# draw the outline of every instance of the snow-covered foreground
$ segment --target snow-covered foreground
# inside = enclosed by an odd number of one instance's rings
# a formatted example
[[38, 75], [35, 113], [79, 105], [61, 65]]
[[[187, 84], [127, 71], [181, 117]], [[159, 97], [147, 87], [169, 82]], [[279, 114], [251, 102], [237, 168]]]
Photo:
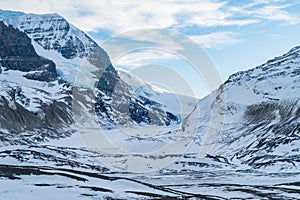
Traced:
[[174, 199], [178, 198], [211, 199], [244, 198], [265, 199], [294, 199], [299, 198], [300, 183], [296, 182], [300, 176], [299, 174], [262, 174], [254, 172], [216, 171], [199, 171], [198, 173], [188, 174], [146, 174], [141, 175], [133, 174], [101, 174], [96, 171], [91, 173], [81, 170], [70, 170], [61, 168], [41, 167], [34, 167], [30, 166], [22, 167], [8, 166], [0, 165], [1, 172], [7, 173], [11, 170], [19, 174], [14, 177], [1, 178], [1, 199], [91, 199], [92, 196], [96, 199], [116, 198], [125, 199], [140, 199], [165, 198]]
[[[205, 199], [250, 198], [261, 199], [265, 198], [286, 199], [299, 198], [300, 188], [300, 172], [268, 172], [260, 170], [240, 169], [209, 158], [200, 159], [187, 152], [175, 159], [170, 159], [174, 162], [160, 169], [154, 169], [150, 172], [140, 173], [127, 172], [113, 168], [119, 161], [121, 166], [133, 157], [144, 158], [135, 164], [144, 164], [151, 158], [146, 154], [135, 154], [129, 151], [127, 155], [114, 154], [111, 150], [109, 154], [106, 147], [95, 149], [88, 149], [82, 135], [74, 134], [70, 138], [49, 141], [42, 144], [29, 146], [25, 145], [1, 146], [0, 151], [0, 199], [108, 199], [112, 198], [129, 199], [151, 199], [155, 198], [174, 199], [178, 198]], [[132, 140], [125, 140], [128, 146], [139, 144], [137, 137], [131, 136]], [[107, 134], [118, 135], [116, 131], [105, 132], [102, 136], [107, 138]], [[166, 153], [165, 158], [174, 156]], [[81, 130], [81, 134], [86, 134], [86, 130]], [[157, 138], [152, 137], [155, 144]]]

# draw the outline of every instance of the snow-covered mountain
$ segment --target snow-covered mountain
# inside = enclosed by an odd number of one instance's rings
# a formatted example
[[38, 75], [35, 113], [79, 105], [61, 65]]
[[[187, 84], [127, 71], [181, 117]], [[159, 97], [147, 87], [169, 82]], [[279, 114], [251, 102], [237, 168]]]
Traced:
[[226, 118], [224, 122], [224, 128], [219, 137], [217, 155], [221, 155], [233, 162], [238, 161], [239, 164], [244, 164], [254, 168], [263, 168], [286, 171], [295, 170], [299, 170], [300, 132], [300, 118], [299, 114], [300, 104], [299, 98], [300, 90], [300, 48], [299, 46], [292, 49], [287, 53], [282, 56], [273, 59], [262, 65], [250, 70], [232, 75], [220, 88], [218, 92], [226, 94]]
[[[192, 146], [192, 152], [196, 158], [195, 149], [196, 142], [200, 144], [200, 154], [208, 159], [214, 160], [236, 169], [257, 169], [265, 171], [284, 172], [299, 171], [300, 145], [300, 101], [299, 97], [300, 91], [300, 46], [291, 49], [287, 54], [277, 57], [258, 67], [231, 75], [228, 80], [210, 95], [199, 102], [197, 111], [202, 113], [196, 121], [200, 121], [199, 126], [195, 126], [194, 131], [197, 131], [196, 139]], [[190, 119], [191, 122], [196, 119]]]
[[[87, 35], [69, 23], [62, 17], [56, 14], [50, 14], [40, 15], [0, 10], [3, 30], [1, 40], [11, 42], [6, 48], [2, 48], [1, 61], [1, 96], [6, 104], [16, 104], [17, 110], [22, 109], [41, 121], [53, 119], [53, 123], [58, 122], [65, 128], [65, 132], [72, 132], [71, 125], [75, 123], [80, 126], [99, 126], [99, 124], [104, 128], [112, 128], [117, 125], [132, 126], [137, 126], [142, 123], [156, 125], [162, 125], [180, 122], [180, 116], [171, 110], [166, 110], [166, 106], [159, 102], [136, 93], [136, 86], [126, 83], [112, 65], [106, 52], [100, 47]], [[23, 121], [21, 131], [34, 131], [35, 127], [31, 127]], [[20, 49], [13, 55], [7, 55], [10, 49]], [[26, 41], [24, 45], [20, 46], [17, 41]], [[9, 117], [11, 124], [18, 119]], [[46, 112], [44, 107], [51, 108], [51, 113]], [[12, 62], [16, 66], [7, 66]], [[29, 62], [33, 59], [35, 63]], [[153, 90], [153, 95], [157, 95]], [[9, 127], [5, 127], [10, 132]], [[38, 58], [39, 62], [34, 60]]]

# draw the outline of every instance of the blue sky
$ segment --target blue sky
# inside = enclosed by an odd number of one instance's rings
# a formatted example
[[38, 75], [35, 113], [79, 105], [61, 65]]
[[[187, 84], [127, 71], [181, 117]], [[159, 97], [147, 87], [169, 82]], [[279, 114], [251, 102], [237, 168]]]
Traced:
[[[66, 0], [62, 1], [50, 0], [33, 0], [23, 1], [1, 0], [0, 5], [1, 9], [17, 10], [34, 13], [57, 13], [63, 16], [70, 22], [87, 33], [100, 44], [106, 44], [111, 38], [130, 31], [146, 28], [165, 29], [178, 32], [190, 38], [204, 49], [215, 65], [215, 66], [224, 82], [231, 73], [252, 68], [286, 52], [294, 46], [300, 45], [300, 1], [284, 0], [247, 0], [243, 1], [237, 0], [193, 0], [189, 1], [173, 0], [150, 1], [144, 0], [134, 1], [126, 0], [122, 1], [106, 0], [88, 0], [84, 1], [76, 0]], [[114, 64], [118, 67], [130, 71], [139, 67], [153, 64], [168, 65], [179, 73], [185, 74], [185, 78], [195, 90], [196, 96], [201, 97], [209, 93], [210, 89], [205, 88], [205, 78], [201, 80], [194, 77], [192, 73], [187, 74], [188, 64], [172, 55], [162, 51], [139, 50], [128, 54], [118, 59]], [[148, 40], [138, 34], [136, 38], [129, 38], [133, 43], [135, 39], [140, 43], [148, 44]], [[120, 46], [129, 44], [121, 42]]]

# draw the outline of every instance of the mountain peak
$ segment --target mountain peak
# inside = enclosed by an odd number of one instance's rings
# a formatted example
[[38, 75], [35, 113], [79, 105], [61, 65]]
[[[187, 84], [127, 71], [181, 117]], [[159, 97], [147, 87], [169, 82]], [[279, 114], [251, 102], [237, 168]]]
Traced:
[[[229, 95], [227, 99], [228, 101], [239, 102], [245, 104], [250, 104], [268, 100], [278, 100], [283, 99], [287, 97], [292, 98], [297, 98], [299, 95], [299, 89], [298, 84], [300, 84], [298, 76], [300, 73], [299, 62], [300, 64], [300, 46], [298, 46], [293, 48], [289, 51], [281, 56], [276, 57], [272, 59], [261, 65], [249, 70], [238, 72], [230, 76], [228, 80], [224, 83], [224, 87], [228, 93], [235, 93], [234, 90], [239, 90], [241, 95], [235, 95], [237, 96]], [[290, 86], [295, 85], [292, 87]]]
[[[20, 12], [0, 10], [0, 20], [3, 20], [6, 24], [10, 24], [29, 35], [31, 38], [46, 50], [53, 50], [58, 52], [64, 57], [68, 59], [72, 59], [76, 57], [80, 57], [81, 58], [89, 56], [89, 53], [99, 46], [89, 37], [83, 32], [78, 29], [74, 26], [69, 23], [61, 16], [55, 13], [45, 14], [40, 15], [38, 14], [29, 14]], [[106, 54], [106, 60], [110, 60]]]
[[112, 64], [111, 63], [108, 54], [94, 41], [86, 34], [71, 24], [61, 16], [57, 14], [29, 14], [20, 12], [0, 10], [0, 20], [4, 21], [5, 24], [14, 26], [16, 28], [25, 33], [31, 38], [33, 46], [39, 55], [54, 60], [57, 67], [58, 72], [63, 79], [71, 83], [75, 81], [78, 70], [81, 70], [81, 67], [85, 60], [89, 61], [93, 60], [93, 70], [100, 69], [105, 69]]
[[19, 11], [15, 11], [7, 10], [0, 9], [0, 16], [20, 16], [26, 14], [24, 13]]
[[291, 49], [288, 53], [297, 53], [295, 52], [299, 53], [300, 49], [300, 45], [298, 46], [297, 46]]
[[29, 13], [25, 13], [21, 11], [6, 10], [0, 9], [0, 16], [7, 16], [5, 17], [14, 16], [20, 16], [24, 15], [31, 16], [29, 15], [35, 16], [54, 17], [58, 17], [63, 18], [63, 17], [56, 13], [49, 13], [43, 14]]

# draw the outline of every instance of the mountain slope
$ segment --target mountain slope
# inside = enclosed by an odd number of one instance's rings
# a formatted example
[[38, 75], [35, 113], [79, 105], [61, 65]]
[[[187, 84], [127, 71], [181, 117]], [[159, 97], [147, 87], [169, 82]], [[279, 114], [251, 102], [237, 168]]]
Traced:
[[[300, 106], [299, 102], [300, 86], [300, 47], [295, 47], [283, 56], [277, 57], [258, 67], [251, 70], [232, 75], [223, 87], [227, 102], [234, 102], [230, 109], [238, 111], [233, 115], [240, 115], [240, 119], [233, 124], [229, 122], [233, 116], [228, 114], [224, 127], [222, 145], [219, 150], [226, 157], [230, 156], [231, 161], [237, 159], [241, 163], [256, 168], [265, 168], [277, 170], [285, 170], [298, 169], [300, 154], [299, 156], [300, 123], [299, 110]], [[242, 109], [237, 109], [239, 108], [242, 104]]]
[[[196, 119], [187, 119], [192, 125], [197, 132], [190, 150], [196, 160], [199, 150], [201, 155], [206, 157], [202, 162], [209, 163], [218, 163], [223, 167], [231, 167], [239, 169], [253, 169], [273, 171], [299, 171], [300, 153], [300, 118], [299, 114], [300, 108], [300, 101], [299, 97], [300, 91], [300, 47], [295, 47], [282, 56], [273, 59], [264, 64], [253, 69], [231, 75], [228, 80], [210, 95], [199, 102], [198, 107], [194, 112], [202, 112], [201, 116]], [[200, 121], [199, 125], [195, 125], [197, 121]]]
[[[1, 117], [0, 121], [1, 133], [1, 141], [13, 144], [18, 143], [30, 143], [43, 140], [45, 137], [56, 138], [60, 135], [63, 137], [67, 134], [63, 127], [67, 128], [73, 121], [71, 113], [67, 105], [66, 90], [67, 86], [65, 82], [61, 81], [56, 71], [56, 66], [51, 60], [41, 57], [35, 52], [34, 48], [31, 44], [31, 40], [26, 34], [15, 29], [11, 26], [7, 26], [2, 22], [0, 22], [0, 60], [1, 66], [0, 81], [1, 95], [0, 111]], [[49, 100], [49, 97], [54, 93], [56, 97]], [[46, 132], [54, 132], [51, 135]], [[60, 94], [53, 92], [53, 88], [55, 92], [60, 92]], [[21, 133], [27, 131], [26, 135]], [[38, 132], [45, 132], [41, 134]]]

